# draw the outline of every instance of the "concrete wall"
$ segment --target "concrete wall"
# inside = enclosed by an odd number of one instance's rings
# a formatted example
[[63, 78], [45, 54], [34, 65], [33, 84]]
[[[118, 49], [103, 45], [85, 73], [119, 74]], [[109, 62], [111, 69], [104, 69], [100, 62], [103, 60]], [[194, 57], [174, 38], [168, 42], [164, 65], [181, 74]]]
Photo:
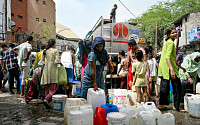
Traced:
[[68, 40], [64, 40], [56, 39], [56, 49], [58, 49], [58, 52], [61, 53], [64, 51], [65, 51], [65, 49], [69, 46], [73, 46], [74, 48], [78, 47], [78, 42]]
[[194, 29], [198, 27], [199, 25], [200, 27], [200, 12], [195, 12], [197, 13], [189, 13], [191, 14], [186, 17], [182, 19], [182, 26], [181, 37], [178, 39], [180, 40], [179, 45], [180, 46], [186, 45], [187, 44], [185, 43], [190, 44], [189, 41], [188, 37], [188, 33], [189, 31]]
[[[48, 26], [53, 24], [54, 26], [56, 21], [56, 17], [55, 2], [52, 0], [39, 0], [38, 4], [36, 1], [37, 0], [28, 0], [28, 31], [30, 34], [31, 32], [40, 34], [40, 37], [43, 34], [41, 26], [42, 27], [44, 25], [48, 25]], [[56, 30], [53, 30], [54, 37], [56, 37]], [[35, 20], [37, 19], [35, 18], [39, 18], [39, 22]], [[43, 4], [43, 2], [46, 2], [46, 4]], [[46, 22], [44, 22], [44, 19], [46, 19]], [[43, 42], [45, 42], [44, 40]]]

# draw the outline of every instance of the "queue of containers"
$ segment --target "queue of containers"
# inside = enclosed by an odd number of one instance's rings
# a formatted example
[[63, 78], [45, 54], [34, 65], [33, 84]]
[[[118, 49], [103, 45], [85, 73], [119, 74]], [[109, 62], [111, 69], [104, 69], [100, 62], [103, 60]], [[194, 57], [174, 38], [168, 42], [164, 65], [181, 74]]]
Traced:
[[[64, 111], [64, 124], [67, 125], [124, 125], [175, 125], [175, 119], [172, 113], [168, 113], [162, 114], [155, 106], [154, 102], [145, 102], [147, 103], [142, 102], [141, 104], [137, 104], [137, 96], [136, 92], [128, 91], [125, 89], [112, 89], [108, 90], [109, 98], [109, 103], [111, 104], [106, 104], [105, 91], [99, 88], [98, 91], [94, 91], [93, 88], [88, 89], [87, 100], [80, 98], [69, 98], [65, 95], [53, 95], [53, 111]], [[196, 94], [197, 95], [186, 93], [184, 99], [184, 109], [189, 112], [192, 117], [200, 118], [200, 95]], [[78, 93], [79, 95], [80, 90], [77, 88]]]

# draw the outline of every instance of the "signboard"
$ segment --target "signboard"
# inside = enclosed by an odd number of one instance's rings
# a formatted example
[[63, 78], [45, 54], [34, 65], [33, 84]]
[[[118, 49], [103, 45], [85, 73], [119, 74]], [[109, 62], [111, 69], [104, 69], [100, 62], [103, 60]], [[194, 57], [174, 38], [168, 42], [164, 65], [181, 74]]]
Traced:
[[132, 38], [134, 38], [138, 45], [139, 44], [146, 44], [145, 42], [145, 38], [140, 38], [143, 33], [141, 30], [135, 28], [131, 28], [130, 25], [125, 24], [121, 23], [116, 23], [113, 27], [113, 41], [115, 42], [124, 43], [128, 43], [128, 41]]
[[200, 27], [197, 27], [197, 28], [188, 32], [188, 36], [190, 44], [191, 43], [196, 41], [200, 41]]

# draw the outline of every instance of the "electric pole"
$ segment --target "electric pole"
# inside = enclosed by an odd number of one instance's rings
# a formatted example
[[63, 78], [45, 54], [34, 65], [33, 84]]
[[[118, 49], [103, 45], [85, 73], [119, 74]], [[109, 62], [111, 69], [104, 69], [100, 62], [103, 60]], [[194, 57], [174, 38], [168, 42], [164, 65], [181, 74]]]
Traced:
[[7, 31], [7, 0], [5, 0], [5, 5], [4, 3], [5, 7], [5, 35]]
[[155, 53], [157, 53], [157, 22], [156, 20], [156, 25], [155, 38]]

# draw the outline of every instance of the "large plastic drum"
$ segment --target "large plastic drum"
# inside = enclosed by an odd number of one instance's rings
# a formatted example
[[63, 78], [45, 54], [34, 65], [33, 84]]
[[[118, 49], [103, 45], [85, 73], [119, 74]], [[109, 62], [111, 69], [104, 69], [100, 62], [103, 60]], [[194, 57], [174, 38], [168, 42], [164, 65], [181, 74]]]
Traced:
[[126, 115], [122, 113], [116, 112], [111, 112], [113, 113], [108, 113], [107, 117], [108, 121], [108, 125], [127, 125], [126, 122]]
[[114, 89], [114, 103], [112, 104], [117, 105], [124, 105], [125, 103], [127, 91], [126, 89]]
[[53, 110], [56, 111], [64, 111], [65, 104], [67, 99], [67, 95], [53, 95], [52, 98]]

